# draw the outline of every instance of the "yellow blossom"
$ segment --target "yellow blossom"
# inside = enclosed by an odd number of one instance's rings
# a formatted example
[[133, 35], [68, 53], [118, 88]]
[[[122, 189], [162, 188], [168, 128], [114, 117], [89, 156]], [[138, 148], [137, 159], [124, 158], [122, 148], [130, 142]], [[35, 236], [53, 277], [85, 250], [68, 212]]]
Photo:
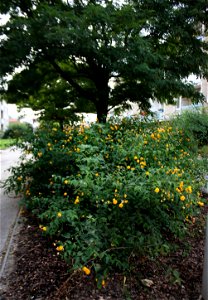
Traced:
[[113, 203], [115, 206], [118, 202], [114, 197], [113, 202]]
[[119, 208], [123, 208], [123, 203], [120, 203], [119, 206]]
[[51, 147], [51, 143], [48, 143], [47, 146], [50, 147]]
[[200, 207], [204, 206], [204, 203], [200, 201], [197, 202], [197, 203]]
[[82, 269], [83, 272], [87, 275], [89, 275], [91, 273], [90, 269], [84, 266]]
[[125, 195], [122, 197], [127, 198], [127, 194], [123, 194]]
[[26, 190], [26, 195], [30, 196], [30, 190]]
[[186, 188], [186, 192], [191, 194], [192, 192], [192, 188], [193, 187], [189, 186]]
[[181, 197], [180, 195], [180, 200], [183, 201], [185, 200], [185, 196], [183, 194]]
[[63, 192], [65, 193], [62, 195], [67, 196], [67, 192]]
[[62, 215], [61, 211], [60, 213], [59, 211], [57, 214], [58, 217], [61, 217]]
[[38, 157], [40, 157], [42, 156], [42, 152], [38, 152], [37, 156], [38, 154]]
[[131, 169], [131, 167], [129, 166], [127, 166], [127, 169]]
[[68, 180], [64, 180], [64, 184], [68, 184]]
[[148, 177], [150, 174], [148, 171], [144, 173], [147, 175]]
[[22, 176], [20, 176], [16, 179], [19, 181], [23, 180], [22, 179]]
[[42, 229], [43, 231], [47, 231], [47, 227], [45, 226], [43, 226]]
[[63, 245], [61, 245], [57, 247], [56, 250], [59, 251], [63, 251], [64, 249]]
[[159, 193], [160, 189], [157, 187], [156, 189], [155, 187], [155, 191], [154, 189], [155, 193]]
[[74, 202], [74, 204], [78, 204], [80, 202], [79, 198], [76, 198]]
[[95, 176], [98, 177], [99, 175], [99, 173], [96, 173]]
[[137, 160], [139, 158], [136, 156], [134, 156], [134, 160]]

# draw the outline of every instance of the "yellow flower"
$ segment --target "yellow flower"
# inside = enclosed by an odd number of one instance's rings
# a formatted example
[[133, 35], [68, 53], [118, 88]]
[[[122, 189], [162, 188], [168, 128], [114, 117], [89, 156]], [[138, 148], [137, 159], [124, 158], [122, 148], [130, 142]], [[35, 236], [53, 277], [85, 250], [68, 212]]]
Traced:
[[95, 176], [98, 177], [99, 175], [99, 173], [96, 173]]
[[77, 152], [79, 153], [80, 152], [80, 148], [77, 148], [76, 151]]
[[181, 195], [183, 196], [180, 196], [180, 200], [183, 201], [185, 200], [185, 196]]
[[16, 179], [19, 181], [23, 180], [22, 179], [22, 176], [20, 176]]
[[159, 193], [160, 189], [157, 187], [156, 189], [155, 187], [155, 191], [154, 189], [155, 193]]
[[119, 208], [123, 208], [123, 203], [120, 203], [119, 206]]
[[118, 202], [114, 197], [113, 202], [113, 203], [115, 206]]
[[105, 286], [106, 284], [105, 280], [102, 280], [102, 286]]
[[79, 199], [80, 198], [76, 198], [74, 202], [74, 204], [78, 204], [80, 202]]
[[123, 194], [125, 195], [122, 197], [127, 198], [127, 194]]
[[137, 163], [140, 163], [140, 160], [138, 158]]
[[82, 269], [83, 272], [87, 275], [89, 275], [91, 273], [90, 269], [84, 266]]
[[43, 226], [42, 229], [43, 231], [47, 231], [47, 227]]
[[186, 189], [187, 194], [188, 193], [192, 193], [192, 187], [190, 186], [189, 185]]
[[147, 175], [148, 177], [150, 174], [148, 171], [144, 173]]
[[[184, 184], [184, 182], [182, 180], [180, 183], [180, 186], [183, 186]], [[177, 168], [176, 170], [178, 170]]]
[[115, 193], [119, 192], [117, 191], [119, 190], [115, 189]]
[[59, 251], [63, 251], [64, 249], [63, 245], [61, 245], [57, 247], [56, 250]]
[[30, 190], [26, 190], [26, 195], [30, 196], [28, 195], [30, 195]]
[[134, 156], [134, 160], [137, 160], [139, 158], [136, 156]]
[[40, 157], [42, 156], [42, 152], [38, 152], [37, 156], [38, 154], [38, 157]]
[[144, 143], [145, 145], [149, 143], [145, 140]]
[[65, 193], [62, 195], [67, 196], [67, 192], [63, 192]]
[[50, 147], [51, 147], [51, 143], [48, 143], [47, 146]]
[[204, 206], [204, 203], [200, 201], [197, 202], [197, 203], [200, 207]]
[[127, 166], [127, 169], [131, 169], [131, 167], [129, 166]]
[[57, 214], [58, 217], [61, 217], [62, 215], [61, 211], [60, 213], [59, 211]]
[[68, 180], [64, 180], [64, 184], [68, 184]]

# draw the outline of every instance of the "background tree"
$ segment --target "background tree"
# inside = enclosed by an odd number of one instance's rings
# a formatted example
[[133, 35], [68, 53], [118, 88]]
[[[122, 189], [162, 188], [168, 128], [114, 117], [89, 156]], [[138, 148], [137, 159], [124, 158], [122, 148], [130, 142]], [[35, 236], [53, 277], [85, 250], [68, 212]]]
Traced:
[[[10, 12], [10, 20], [1, 27], [0, 58], [0, 72], [2, 79], [2, 91], [9, 101], [16, 102], [22, 101], [30, 105], [42, 107], [41, 94], [49, 106], [55, 103], [63, 108], [72, 105], [78, 110], [78, 103], [82, 104], [81, 109], [96, 110], [99, 122], [105, 122], [109, 110], [118, 105], [125, 106], [128, 100], [138, 103], [139, 107], [145, 110], [150, 109], [150, 99], [156, 99], [161, 102], [173, 102], [174, 97], [183, 96], [189, 97], [197, 101], [203, 98], [185, 79], [191, 74], [208, 77], [208, 46], [206, 42], [199, 38], [201, 34], [198, 24], [203, 24], [206, 32], [207, 26], [207, 15], [208, 5], [206, 0], [192, 1], [149, 0], [143, 1], [126, 1], [119, 5], [111, 1], [63, 1], [59, 0], [49, 1], [27, 0], [23, 1], [17, 0], [0, 4], [0, 12], [5, 13]], [[8, 74], [14, 74], [19, 67], [20, 72], [5, 84]], [[45, 68], [44, 74], [38, 77], [38, 71]]]

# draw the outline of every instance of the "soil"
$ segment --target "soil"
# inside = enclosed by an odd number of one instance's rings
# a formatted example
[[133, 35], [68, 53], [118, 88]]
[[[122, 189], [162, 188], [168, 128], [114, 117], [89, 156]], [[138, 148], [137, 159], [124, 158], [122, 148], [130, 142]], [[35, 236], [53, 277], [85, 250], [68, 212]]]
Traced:
[[[100, 300], [198, 300], [201, 296], [203, 263], [205, 231], [205, 221], [208, 210], [208, 204], [201, 209], [201, 214], [198, 215], [190, 225], [187, 238], [182, 241], [178, 241], [178, 250], [171, 254], [157, 258], [157, 260], [151, 260], [146, 257], [134, 258], [134, 267], [129, 274], [123, 275], [116, 272], [108, 278], [104, 287], [98, 289], [92, 273], [88, 277], [79, 271], [73, 273], [69, 272], [69, 267], [57, 254], [55, 249], [50, 240], [45, 238], [42, 234], [35, 219], [28, 215], [21, 217], [21, 225], [18, 233], [15, 239], [12, 254], [12, 260], [14, 260], [14, 266], [12, 271], [3, 278], [3, 282], [4, 286], [0, 292], [0, 300], [61, 300], [74, 299], [85, 300], [87, 299]], [[150, 282], [142, 280], [147, 278]]]

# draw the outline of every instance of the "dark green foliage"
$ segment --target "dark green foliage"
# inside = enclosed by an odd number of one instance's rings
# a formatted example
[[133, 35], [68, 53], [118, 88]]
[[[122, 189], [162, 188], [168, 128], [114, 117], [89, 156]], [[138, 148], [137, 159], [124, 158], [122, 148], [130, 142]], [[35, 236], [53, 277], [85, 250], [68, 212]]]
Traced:
[[175, 122], [177, 127], [185, 131], [188, 136], [195, 141], [195, 146], [197, 145], [201, 147], [202, 146], [208, 145], [208, 112], [205, 110], [197, 110], [193, 111], [187, 111], [185, 112], [175, 120], [173, 121]]
[[[9, 82], [5, 96], [11, 102], [26, 103], [30, 106], [46, 110], [52, 102], [55, 109], [51, 112], [50, 116], [56, 118], [56, 109], [65, 115], [65, 108], [71, 106], [70, 115], [78, 110], [87, 111], [96, 111], [99, 122], [105, 122], [109, 109], [118, 105], [125, 106], [128, 100], [137, 103], [144, 110], [148, 110], [150, 106], [150, 99], [156, 98], [161, 102], [173, 102], [174, 97], [183, 96], [192, 98], [196, 101], [202, 100], [202, 96], [189, 84], [182, 80], [192, 73], [198, 76], [207, 76], [208, 57], [207, 50], [207, 42], [200, 40], [202, 22], [206, 35], [207, 25], [207, 0], [191, 1], [171, 1], [167, 0], [127, 1], [119, 5], [111, 1], [91, 1], [10, 1], [0, 5], [0, 11], [5, 13], [10, 11], [11, 17], [5, 26], [1, 26], [0, 33], [3, 37], [0, 43], [0, 74], [2, 78], [2, 89], [5, 89], [6, 76], [13, 73], [20, 65], [26, 67]], [[111, 81], [116, 84], [109, 87]]]
[[25, 138], [29, 133], [30, 135], [33, 131], [32, 126], [30, 124], [24, 123], [11, 123], [8, 128], [3, 134], [2, 138], [5, 139], [16, 138], [14, 139]]

